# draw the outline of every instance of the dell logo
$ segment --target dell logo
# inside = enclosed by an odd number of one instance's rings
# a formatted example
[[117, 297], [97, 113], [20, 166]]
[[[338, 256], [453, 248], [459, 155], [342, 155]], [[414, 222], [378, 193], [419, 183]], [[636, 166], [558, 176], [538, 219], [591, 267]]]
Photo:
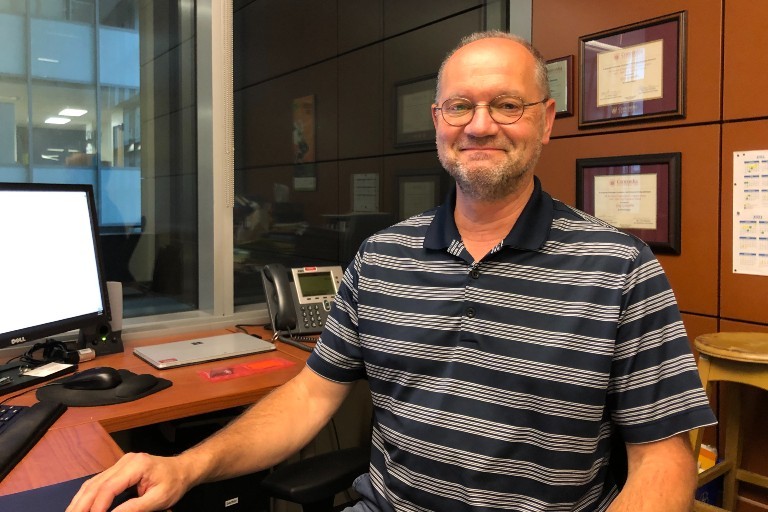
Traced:
[[22, 343], [27, 341], [25, 337], [20, 337], [11, 339], [11, 345]]

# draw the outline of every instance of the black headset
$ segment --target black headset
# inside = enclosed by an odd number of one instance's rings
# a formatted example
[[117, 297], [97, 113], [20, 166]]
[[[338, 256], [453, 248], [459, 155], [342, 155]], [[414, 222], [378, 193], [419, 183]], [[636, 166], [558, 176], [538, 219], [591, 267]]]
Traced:
[[[77, 350], [68, 349], [65, 343], [58, 341], [49, 339], [42, 343], [36, 343], [20, 358], [25, 362], [35, 364], [44, 364], [54, 362], [76, 364], [79, 360], [79, 354]], [[37, 359], [34, 354], [42, 349], [42, 359]]]

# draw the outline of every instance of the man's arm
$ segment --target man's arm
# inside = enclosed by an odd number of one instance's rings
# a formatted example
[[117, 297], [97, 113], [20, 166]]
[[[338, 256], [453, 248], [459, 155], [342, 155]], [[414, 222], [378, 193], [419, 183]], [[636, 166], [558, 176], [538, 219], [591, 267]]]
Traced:
[[84, 483], [66, 512], [104, 512], [117, 494], [134, 485], [138, 488], [139, 497], [116, 508], [114, 512], [130, 512], [142, 510], [161, 510], [169, 507], [183, 496], [191, 487], [207, 481], [220, 480], [265, 469], [283, 460], [307, 444], [328, 421], [347, 395], [352, 386], [326, 380], [305, 367], [299, 375], [263, 399], [226, 427], [198, 445], [175, 457], [156, 457], [143, 454], [126, 454], [112, 467]]
[[688, 434], [683, 433], [661, 441], [641, 444], [626, 444], [628, 464], [627, 480], [623, 489], [609, 508], [609, 512], [657, 512], [661, 510], [668, 512], [689, 512], [692, 508], [697, 479], [696, 467]]

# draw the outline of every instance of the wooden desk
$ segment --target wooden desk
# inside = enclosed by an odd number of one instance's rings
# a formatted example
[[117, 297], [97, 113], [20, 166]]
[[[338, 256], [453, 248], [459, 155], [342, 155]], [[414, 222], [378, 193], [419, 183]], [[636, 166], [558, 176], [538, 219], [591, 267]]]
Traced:
[[[80, 365], [80, 369], [103, 366], [127, 369], [138, 374], [151, 374], [173, 381], [173, 386], [150, 396], [131, 402], [106, 406], [69, 408], [27, 455], [0, 484], [0, 496], [53, 484], [100, 472], [113, 464], [123, 453], [109, 433], [254, 403], [278, 386], [295, 376], [303, 367], [309, 353], [278, 342], [276, 351], [167, 370], [157, 370], [132, 354], [133, 347], [225, 333], [226, 329], [173, 336], [160, 339], [126, 342], [124, 353], [104, 356]], [[293, 365], [220, 382], [210, 382], [197, 373], [202, 371], [278, 357], [290, 361]], [[12, 404], [29, 405], [36, 402], [34, 391], [13, 399]], [[258, 333], [268, 340], [268, 333], [254, 329]]]

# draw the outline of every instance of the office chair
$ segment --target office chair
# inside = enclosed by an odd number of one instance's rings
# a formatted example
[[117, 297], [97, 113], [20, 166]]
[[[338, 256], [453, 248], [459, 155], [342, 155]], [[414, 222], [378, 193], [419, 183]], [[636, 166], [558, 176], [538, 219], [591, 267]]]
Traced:
[[302, 512], [332, 512], [335, 495], [349, 488], [356, 477], [368, 471], [370, 453], [367, 447], [352, 447], [321, 454], [282, 466], [265, 477], [260, 484], [262, 491], [269, 496], [302, 505]]
[[353, 386], [344, 402], [320, 437], [318, 446], [324, 444], [323, 438], [333, 450], [321, 449], [322, 453], [293, 462], [289, 462], [276, 468], [260, 481], [260, 490], [263, 495], [301, 505], [303, 512], [330, 512], [334, 510], [334, 500], [337, 494], [349, 489], [356, 477], [369, 471], [373, 412], [370, 390], [366, 381], [358, 381]]

